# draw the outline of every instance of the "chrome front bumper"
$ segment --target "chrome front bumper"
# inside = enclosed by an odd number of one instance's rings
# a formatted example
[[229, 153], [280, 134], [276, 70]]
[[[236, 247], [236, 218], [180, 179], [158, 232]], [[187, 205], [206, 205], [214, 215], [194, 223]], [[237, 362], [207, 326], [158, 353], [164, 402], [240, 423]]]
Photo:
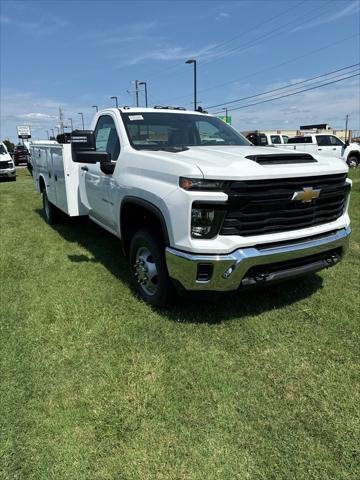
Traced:
[[[230, 291], [238, 289], [242, 285], [248, 285], [254, 283], [261, 283], [261, 277], [258, 282], [246, 279], [246, 274], [252, 267], [268, 265], [280, 262], [284, 262], [320, 254], [329, 251], [329, 259], [309, 261], [309, 265], [305, 265], [300, 268], [291, 268], [287, 269], [282, 266], [282, 270], [263, 277], [263, 281], [282, 280], [298, 276], [305, 273], [314, 272], [336, 263], [347, 250], [351, 228], [346, 228], [308, 240], [304, 239], [299, 241], [288, 242], [277, 246], [273, 244], [268, 248], [264, 245], [240, 249], [226, 255], [191, 254], [167, 247], [165, 252], [168, 271], [171, 278], [178, 281], [186, 290], [199, 291]], [[199, 279], [199, 265], [207, 267], [211, 273], [207, 280]], [[330, 253], [339, 248], [340, 254], [336, 260]]]

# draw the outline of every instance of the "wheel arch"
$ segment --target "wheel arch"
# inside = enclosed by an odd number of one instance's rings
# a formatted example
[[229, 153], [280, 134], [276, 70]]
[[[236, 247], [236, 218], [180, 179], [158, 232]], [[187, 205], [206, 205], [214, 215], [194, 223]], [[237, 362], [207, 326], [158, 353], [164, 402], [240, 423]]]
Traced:
[[38, 180], [39, 192], [42, 193], [45, 191], [46, 191], [46, 183], [44, 178], [43, 175], [40, 175]]
[[168, 230], [165, 218], [161, 210], [157, 206], [152, 203], [140, 198], [131, 196], [126, 196], [122, 201], [120, 209], [120, 232], [123, 249], [125, 254], [129, 253], [130, 242], [133, 234], [138, 230], [145, 227], [149, 227], [155, 230], [160, 234], [165, 245], [170, 245], [170, 242]]

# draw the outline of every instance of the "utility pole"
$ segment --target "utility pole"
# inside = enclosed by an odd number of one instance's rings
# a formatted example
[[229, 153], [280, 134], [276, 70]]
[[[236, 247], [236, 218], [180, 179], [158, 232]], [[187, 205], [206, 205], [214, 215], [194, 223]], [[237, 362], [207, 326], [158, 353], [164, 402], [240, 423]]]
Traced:
[[60, 106], [59, 108], [59, 122], [60, 126], [59, 130], [61, 134], [64, 133], [64, 123], [63, 121], [64, 117], [63, 112]]
[[228, 108], [226, 107], [224, 108], [225, 112], [225, 123], [228, 123]]
[[55, 139], [54, 129], [53, 128], [49, 129], [52, 131], [52, 138]]
[[71, 131], [73, 131], [73, 122], [72, 118], [68, 118], [68, 119], [70, 122], [71, 127]]
[[349, 114], [346, 115], [345, 128], [345, 144], [347, 140], [348, 121], [349, 115]]
[[49, 134], [49, 130], [45, 130], [47, 134], [47, 138], [49, 141], [50, 138]]

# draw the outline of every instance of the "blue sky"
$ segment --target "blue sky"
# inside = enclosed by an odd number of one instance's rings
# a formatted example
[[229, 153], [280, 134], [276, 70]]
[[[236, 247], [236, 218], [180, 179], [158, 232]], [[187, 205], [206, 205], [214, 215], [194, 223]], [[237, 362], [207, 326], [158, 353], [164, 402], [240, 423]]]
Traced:
[[[204, 107], [252, 95], [338, 69], [359, 62], [360, 0], [208, 1], [96, 1], [1, 1], [0, 21], [1, 33], [1, 137], [16, 140], [16, 124], [31, 124], [35, 138], [44, 138], [45, 130], [57, 125], [58, 106], [62, 106], [66, 118], [72, 117], [76, 125], [81, 126], [78, 112], [83, 111], [86, 124], [92, 119], [94, 103], [102, 107], [114, 104], [108, 97], [118, 95], [120, 105], [134, 105], [134, 86], [131, 82], [136, 79], [148, 81], [150, 104], [182, 105], [190, 109], [192, 98], [192, 65], [186, 65], [185, 60], [194, 56], [198, 62], [198, 97]], [[343, 127], [345, 114], [350, 113], [350, 128], [360, 129], [359, 106], [359, 76], [346, 81], [279, 100], [246, 108], [232, 112], [233, 123], [240, 130], [259, 128], [295, 128], [304, 123], [327, 122], [337, 129]]]

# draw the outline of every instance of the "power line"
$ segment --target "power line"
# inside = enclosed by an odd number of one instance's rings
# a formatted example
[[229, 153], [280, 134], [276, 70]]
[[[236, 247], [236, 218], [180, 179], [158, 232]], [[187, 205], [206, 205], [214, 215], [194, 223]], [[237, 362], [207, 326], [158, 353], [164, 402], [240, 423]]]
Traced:
[[[234, 48], [230, 50], [223, 55], [217, 58], [213, 59], [206, 60], [201, 64], [204, 65], [218, 61], [225, 56], [228, 56], [232, 51], [236, 51], [252, 42], [255, 42], [255, 44], [261, 43], [261, 39], [265, 38], [272, 34], [278, 30], [283, 28], [289, 25], [294, 23], [298, 26], [303, 24], [299, 24], [299, 18], [298, 16], [295, 23], [294, 20], [271, 30], [264, 35], [259, 38], [256, 38], [244, 44]], [[263, 23], [259, 23], [242, 33], [226, 41], [221, 44], [210, 47], [202, 52], [201, 55], [197, 55], [197, 57], [199, 59], [207, 54], [213, 50], [232, 42], [235, 39], [241, 37], [263, 25]], [[182, 65], [175, 65], [155, 73], [147, 75], [147, 78], [153, 78], [165, 73], [181, 68]], [[303, 1], [290, 8], [281, 13], [283, 19], [285, 14], [290, 11], [293, 11], [294, 8], [302, 5], [306, 1]], [[302, 23], [305, 23], [308, 19], [308, 15], [314, 11], [319, 9], [315, 8], [310, 10], [300, 17], [306, 17], [306, 21]], [[267, 23], [275, 18], [279, 18], [279, 15], [275, 15], [268, 20], [267, 19]], [[218, 55], [223, 54], [225, 52], [219, 52]], [[191, 56], [196, 56], [196, 55], [188, 55]]]
[[[260, 104], [269, 102], [288, 97], [302, 93], [307, 91], [316, 89], [321, 88], [325, 86], [343, 81], [360, 75], [360, 73], [358, 73], [336, 80], [335, 80], [305, 89], [296, 92], [285, 94], [281, 96], [276, 97], [245, 105], [232, 108], [229, 108], [228, 111], [234, 111]], [[222, 111], [218, 112], [214, 112], [213, 114], [223, 113], [222, 112]]]
[[249, 96], [225, 102], [218, 104], [205, 107], [206, 109], [210, 109], [239, 102], [244, 100], [261, 96], [277, 91], [283, 90], [289, 88], [318, 79], [323, 77], [328, 76], [341, 71], [350, 69], [356, 66], [360, 65], [360, 62], [355, 64], [351, 65], [329, 72], [320, 75], [304, 80], [284, 86], [269, 90], [256, 94]]
[[[299, 56], [293, 57], [289, 60], [286, 60], [278, 64], [273, 65], [236, 79], [221, 83], [208, 88], [199, 90], [200, 94], [228, 85], [253, 77], [257, 75], [280, 67], [288, 64], [293, 63], [300, 59], [305, 58], [321, 51], [339, 44], [356, 37], [359, 37], [360, 34], [355, 34], [334, 42], [333, 42], [317, 49], [312, 50], [305, 54]], [[182, 95], [184, 96], [173, 97], [171, 101], [186, 98], [190, 98], [191, 95]]]

